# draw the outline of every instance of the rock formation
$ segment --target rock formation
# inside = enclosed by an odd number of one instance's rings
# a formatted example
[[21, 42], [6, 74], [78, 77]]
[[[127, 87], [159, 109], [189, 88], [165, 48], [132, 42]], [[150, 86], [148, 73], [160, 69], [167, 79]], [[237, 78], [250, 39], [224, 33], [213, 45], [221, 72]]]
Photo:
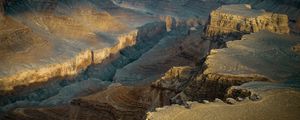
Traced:
[[[118, 27], [121, 29], [117, 32], [124, 32], [122, 33], [118, 33], [117, 37], [99, 34], [99, 36], [97, 31], [107, 32], [107, 26], [113, 30], [118, 29], [108, 26], [117, 26], [121, 23], [117, 23], [111, 16], [97, 12], [93, 13], [88, 12], [87, 14], [83, 13], [85, 15], [92, 15], [94, 16], [78, 17], [81, 15], [76, 15], [71, 17], [67, 16], [61, 17], [46, 13], [46, 16], [38, 13], [34, 14], [22, 14], [13, 18], [23, 22], [27, 25], [26, 28], [32, 27], [33, 31], [32, 36], [41, 36], [47, 41], [48, 47], [43, 47], [36, 45], [39, 47], [37, 51], [42, 53], [38, 54], [26, 49], [20, 51], [25, 53], [20, 55], [11, 53], [13, 57], [9, 54], [4, 54], [1, 67], [1, 79], [0, 77], [1, 85], [1, 91], [5, 91], [15, 89], [12, 87], [28, 85], [32, 83], [44, 82], [54, 77], [62, 77], [75, 75], [84, 69], [93, 62], [94, 63], [100, 63], [112, 54], [116, 54], [120, 50], [128, 46], [131, 46], [137, 43], [139, 44], [146, 40], [151, 40], [152, 37], [163, 34], [165, 27], [165, 23], [149, 25], [135, 30], [131, 27], [128, 31], [134, 31], [128, 33], [123, 31], [122, 27]], [[16, 38], [21, 37], [21, 40], [28, 42], [30, 38], [22, 37], [23, 33], [19, 33], [16, 35], [8, 35], [17, 37], [12, 40], [17, 40]], [[20, 42], [9, 40], [10, 47], [13, 49], [18, 48], [16, 45], [21, 44]], [[84, 18], [85, 23], [90, 23], [96, 26], [99, 29], [94, 29], [95, 27], [88, 24], [82, 25], [84, 24], [76, 22], [80, 18]], [[104, 22], [109, 22], [112, 24], [104, 23], [94, 24], [96, 19], [100, 17], [100, 15]], [[23, 67], [16, 66], [23, 63]], [[40, 44], [36, 42], [32, 43], [33, 45]], [[43, 54], [42, 51], [47, 51], [48, 53]], [[53, 58], [50, 60], [44, 60], [47, 58]], [[111, 41], [106, 43], [105, 39]], [[21, 16], [25, 17], [23, 19], [19, 18]], [[14, 61], [13, 64], [7, 63]], [[4, 31], [3, 34], [9, 34]], [[50, 49], [55, 47], [57, 49]], [[8, 67], [10, 70], [6, 71]], [[35, 46], [30, 48], [36, 48]], [[21, 52], [19, 51], [13, 51], [16, 52]], [[14, 28], [19, 30], [19, 28]], [[85, 39], [87, 40], [80, 40]]]
[[[235, 114], [240, 118], [250, 119], [254, 116], [259, 119], [269, 119], [285, 117], [289, 119], [298, 119], [298, 102], [299, 93], [294, 91], [294, 88], [299, 89], [300, 71], [299, 37], [295, 31], [297, 22], [295, 18], [298, 12], [298, 0], [284, 1], [258, 0], [230, 0], [226, 1], [206, 0], [169, 0], [165, 1], [157, 0], [140, 1], [132, 0], [79, 0], [75, 1], [53, 0], [0, 0], [0, 119], [37, 119], [73, 119], [77, 120], [86, 119], [105, 119], [110, 120], [129, 119], [169, 119], [168, 115], [176, 119], [199, 119], [198, 116], [209, 119], [213, 118], [238, 119], [231, 115]], [[279, 6], [282, 10], [278, 13], [276, 9], [272, 10], [273, 6]], [[229, 3], [250, 3], [235, 5], [220, 5]], [[183, 106], [198, 113], [182, 110]], [[180, 104], [181, 108], [175, 106], [171, 104]], [[206, 109], [210, 113], [202, 113]], [[146, 118], [146, 112], [151, 112]], [[189, 100], [202, 103], [188, 102]], [[164, 107], [165, 111], [157, 107]], [[254, 114], [248, 111], [253, 110]]]
[[181, 106], [176, 105], [168, 106], [161, 108], [157, 108], [157, 111], [147, 113], [147, 120], [179, 120], [185, 119], [188, 120], [202, 119], [217, 120], [221, 120], [219, 119], [225, 120], [240, 119], [247, 120], [258, 119], [256, 120], [274, 119], [283, 120], [287, 119], [294, 120], [300, 119], [298, 115], [300, 108], [299, 110], [300, 103], [299, 105], [300, 96], [299, 98], [300, 93], [299, 91], [287, 90], [275, 90], [271, 91], [263, 92], [262, 95], [264, 96], [263, 100], [258, 102], [254, 102], [247, 100], [242, 102], [231, 105], [223, 102], [216, 102], [207, 104], [197, 103], [191, 103], [191, 109], [187, 109]]
[[243, 5], [224, 5], [216, 10], [215, 10], [211, 12], [209, 21], [206, 30], [206, 36], [210, 37], [233, 36], [239, 37], [244, 34], [247, 34], [260, 31], [262, 30], [266, 30], [277, 33], [289, 33], [288, 18], [288, 16], [283, 14], [278, 14], [266, 12], [262, 10], [256, 10], [252, 9], [250, 5], [245, 4]]
[[[103, 91], [98, 92], [84, 97], [77, 98], [71, 101], [71, 104], [64, 107], [54, 107], [32, 108], [23, 108], [17, 109], [3, 116], [4, 119], [38, 119], [42, 118], [49, 119], [60, 119], [58, 118], [67, 119], [87, 119], [91, 118], [96, 119], [105, 119], [109, 120], [128, 119], [132, 119], [137, 120], [144, 119], [147, 111], [170, 104], [170, 99], [176, 95], [176, 93], [181, 91], [180, 88], [183, 88], [190, 79], [192, 70], [192, 68], [188, 67], [177, 67], [171, 69], [160, 79], [151, 86], [123, 86], [119, 84], [111, 84], [108, 88]], [[60, 112], [65, 111], [65, 114], [59, 114]]]
[[151, 50], [146, 53], [140, 58], [134, 62], [116, 71], [116, 73], [113, 78], [114, 81], [124, 84], [128, 85], [141, 84], [148, 84], [162, 77], [168, 70], [174, 66], [194, 66], [206, 56], [208, 51], [209, 51], [209, 47], [210, 41], [201, 39], [200, 30], [192, 32], [188, 36], [187, 32], [188, 28], [186, 27], [183, 28], [179, 27], [160, 40]]
[[252, 81], [281, 81], [292, 80], [296, 82], [300, 81], [299, 72], [300, 68], [299, 61], [299, 55], [291, 49], [300, 42], [296, 39], [298, 38], [289, 37], [286, 35], [280, 35], [265, 31], [260, 32], [247, 35], [243, 36], [241, 40], [237, 41], [227, 42], [228, 48], [219, 49], [211, 50], [210, 54], [205, 62], [206, 67], [205, 68], [203, 74], [201, 74], [185, 89], [184, 93], [189, 96], [193, 100], [199, 100], [206, 99], [223, 98], [227, 91], [230, 86], [234, 86], [239, 85]]
[[184, 84], [185, 85], [192, 80], [192, 68], [188, 66], [183, 66], [185, 67], [174, 67], [172, 68], [167, 72], [165, 74], [161, 79], [157, 80], [154, 82], [152, 84], [153, 87], [175, 91], [181, 91], [185, 88]]

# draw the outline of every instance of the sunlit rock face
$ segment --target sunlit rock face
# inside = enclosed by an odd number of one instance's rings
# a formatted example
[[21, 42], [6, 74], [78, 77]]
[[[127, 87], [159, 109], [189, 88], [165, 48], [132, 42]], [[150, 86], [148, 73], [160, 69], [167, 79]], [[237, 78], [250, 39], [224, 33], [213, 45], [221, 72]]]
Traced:
[[227, 36], [231, 35], [232, 36], [236, 36], [238, 37], [244, 34], [257, 32], [261, 30], [267, 30], [272, 32], [284, 34], [285, 33], [289, 33], [288, 18], [288, 16], [283, 14], [277, 14], [266, 12], [262, 10], [258, 10], [252, 9], [250, 5], [244, 4], [240, 4], [238, 5], [224, 5], [216, 10], [212, 11], [210, 15], [210, 19], [208, 25], [206, 29], [206, 34], [208, 37]]
[[280, 35], [266, 31], [260, 31], [262, 32], [255, 33], [248, 35], [244, 35], [241, 40], [227, 42], [227, 47], [229, 48], [215, 49], [211, 50], [210, 54], [205, 62], [205, 65], [203, 74], [199, 74], [195, 79], [183, 92], [192, 100], [200, 100], [207, 99], [212, 100], [215, 98], [224, 98], [224, 95], [227, 91], [230, 86], [237, 86], [246, 83], [254, 81], [262, 81], [266, 82], [269, 81], [284, 82], [289, 81], [294, 83], [298, 83], [300, 79], [299, 72], [300, 68], [299, 61], [299, 53], [295, 52], [296, 47], [299, 43], [298, 37], [285, 35]]
[[[207, 64], [207, 68], [204, 72], [204, 75], [206, 75], [208, 80], [213, 80], [218, 79], [222, 80], [227, 78], [226, 76], [232, 80], [236, 80], [233, 78], [236, 76], [238, 80], [241, 77], [259, 79], [266, 79], [278, 81], [287, 80], [299, 80], [299, 71], [300, 67], [299, 62], [299, 54], [291, 49], [299, 43], [299, 38], [294, 36], [279, 35], [265, 31], [252, 34], [243, 36], [242, 40], [229, 42], [227, 44], [228, 48], [212, 50], [205, 63]], [[223, 60], [220, 62], [216, 62], [220, 59]]]
[[[158, 107], [174, 104], [179, 104], [192, 109], [196, 106], [189, 106], [189, 100], [210, 103], [216, 98], [225, 99], [230, 96], [235, 104], [241, 89], [247, 97], [254, 94], [253, 89], [299, 88], [299, 38], [293, 31], [296, 25], [290, 31], [288, 24], [292, 27], [296, 22], [294, 18], [297, 7], [296, 0], [285, 2], [263, 0], [253, 2], [249, 0], [217, 0], [112, 0], [7, 0], [0, 10], [0, 41], [0, 119], [76, 119], [105, 119], [109, 120], [132, 119], [146, 119], [146, 113], [150, 111], [156, 111]], [[258, 108], [263, 105], [263, 111], [274, 112], [285, 109], [291, 114], [281, 114], [296, 118], [294, 108], [299, 108], [297, 103], [299, 95], [289, 91], [277, 96], [278, 91], [263, 97], [264, 104], [252, 102], [245, 106], [230, 106], [231, 111], [227, 111], [228, 105], [222, 102], [223, 109], [211, 109], [213, 115], [225, 112], [225, 117], [231, 117], [235, 110], [242, 111], [242, 116], [248, 117], [249, 110], [262, 110]], [[277, 5], [287, 10], [278, 13], [277, 9], [271, 10]], [[224, 5], [228, 3], [249, 3], [253, 6], [243, 4], [233, 5]], [[183, 114], [184, 119], [195, 119], [189, 114]], [[209, 116], [212, 115], [195, 110], [200, 115]], [[234, 42], [225, 43], [227, 35]], [[210, 106], [196, 107], [203, 110], [215, 106]], [[255, 111], [255, 115], [264, 113], [260, 111]], [[292, 102], [285, 105], [280, 102]], [[181, 115], [176, 110], [174, 114]], [[276, 98], [276, 102], [269, 100]], [[280, 108], [272, 109], [276, 105]], [[157, 119], [164, 118], [168, 117], [162, 116]], [[212, 41], [209, 37], [216, 38]], [[167, 116], [171, 112], [165, 112]], [[269, 1], [270, 6], [265, 3]]]
[[[58, 1], [54, 1], [6, 1], [6, 16], [1, 23], [1, 47], [1, 67], [0, 78], [1, 84], [0, 91], [7, 91], [12, 90], [17, 86], [26, 86], [34, 83], [45, 82], [54, 77], [63, 77], [75, 75], [85, 69], [92, 63], [100, 63], [109, 56], [128, 46], [132, 46], [138, 42], [146, 39], [150, 39], [158, 34], [163, 34], [163, 30], [166, 29], [164, 23], [160, 26], [137, 28], [137, 27], [146, 23], [154, 21], [155, 18], [151, 18], [144, 14], [140, 15], [136, 12], [137, 16], [145, 17], [145, 21], [139, 22], [132, 21], [128, 22], [126, 15], [123, 20], [119, 20], [104, 9], [110, 9], [98, 4], [92, 4], [96, 1], [80, 1], [74, 2]], [[134, 25], [126, 26], [131, 23], [135, 23]], [[1, 14], [3, 14], [3, 10], [1, 5]], [[110, 4], [107, 1], [102, 4]], [[123, 13], [126, 14], [134, 14], [136, 13]]]

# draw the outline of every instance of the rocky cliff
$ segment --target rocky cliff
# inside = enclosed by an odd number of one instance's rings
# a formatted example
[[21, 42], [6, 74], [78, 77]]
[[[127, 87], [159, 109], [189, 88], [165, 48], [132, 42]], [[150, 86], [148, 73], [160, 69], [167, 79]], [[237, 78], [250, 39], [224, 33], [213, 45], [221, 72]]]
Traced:
[[[4, 119], [42, 119], [40, 118], [49, 119], [60, 119], [58, 118], [67, 119], [76, 119], [76, 120], [93, 118], [94, 119], [105, 119], [109, 120], [128, 119], [132, 119], [137, 120], [144, 119], [147, 111], [155, 109], [156, 107], [160, 107], [171, 104], [170, 99], [176, 95], [180, 88], [184, 88], [185, 84], [190, 80], [192, 69], [191, 67], [176, 67], [169, 70], [161, 79], [156, 82], [151, 86], [123, 86], [117, 83], [110, 85], [106, 90], [97, 92], [93, 94], [84, 97], [80, 97], [75, 99], [71, 101], [70, 105], [66, 105], [65, 107], [54, 107], [32, 108], [19, 108], [1, 117]], [[64, 114], [59, 114], [59, 113], [64, 111]]]
[[262, 10], [258, 10], [252, 9], [250, 5], [243, 4], [241, 5], [224, 5], [216, 10], [215, 10], [211, 12], [210, 16], [206, 30], [206, 36], [211, 37], [229, 36], [233, 36], [240, 37], [241, 35], [260, 31], [261, 30], [266, 30], [277, 33], [289, 33], [288, 18], [288, 16], [283, 14], [278, 14], [266, 12]]
[[83, 51], [76, 55], [72, 58], [64, 61], [60, 63], [56, 63], [52, 64], [42, 67], [31, 70], [27, 70], [14, 75], [2, 77], [1, 80], [1, 90], [5, 91], [8, 90], [13, 90], [17, 86], [26, 86], [34, 83], [45, 82], [50, 79], [54, 77], [62, 77], [71, 76], [76, 74], [80, 72], [93, 63], [101, 63], [104, 59], [108, 58], [111, 54], [115, 54], [126, 47], [131, 46], [135, 44], [139, 45], [144, 43], [144, 40], [152, 41], [152, 37], [156, 37], [158, 34], [162, 34], [165, 29], [165, 23], [161, 23], [155, 24], [149, 24], [144, 27], [139, 28], [139, 30], [132, 32], [127, 35], [119, 36], [119, 41], [116, 45], [112, 47], [99, 50], [89, 50]]
[[210, 99], [219, 98], [223, 98], [226, 93], [227, 89], [231, 86], [236, 86], [245, 83], [253, 81], [285, 81], [290, 80], [298, 83], [300, 79], [299, 74], [299, 54], [292, 49], [299, 43], [298, 38], [294, 36], [280, 35], [265, 31], [260, 32], [248, 35], [244, 35], [241, 40], [228, 42], [227, 43], [228, 48], [219, 49], [211, 50], [210, 54], [205, 62], [204, 70], [203, 74], [198, 75], [194, 81], [185, 89], [184, 93], [188, 96], [193, 100]]

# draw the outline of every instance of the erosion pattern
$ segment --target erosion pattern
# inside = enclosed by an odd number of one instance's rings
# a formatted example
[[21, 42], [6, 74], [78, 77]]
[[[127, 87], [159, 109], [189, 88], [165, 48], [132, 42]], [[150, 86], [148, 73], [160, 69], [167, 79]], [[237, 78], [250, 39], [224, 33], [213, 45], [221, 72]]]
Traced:
[[[132, 87], [127, 86], [123, 86], [120, 84], [113, 84], [109, 86], [106, 90], [84, 97], [77, 98], [71, 101], [71, 105], [64, 107], [52, 107], [35, 109], [27, 108], [23, 109], [23, 108], [18, 109], [11, 113], [9, 113], [5, 119], [42, 119], [40, 118], [49, 119], [74, 119], [78, 120], [85, 119], [106, 119], [110, 120], [121, 119], [130, 119], [137, 120], [144, 119], [147, 111], [155, 109], [157, 107], [161, 107], [164, 105], [169, 105], [170, 103], [169, 98], [174, 97], [179, 89], [183, 84], [188, 82], [191, 77], [191, 72], [193, 71], [191, 67], [177, 67], [170, 69], [157, 83], [153, 83], [152, 87], [148, 86]], [[64, 115], [60, 114], [60, 112], [64, 112]]]
[[[68, 1], [59, 0], [43, 1], [22, 1], [12, 0], [5, 4], [3, 32], [1, 40], [5, 41], [1, 48], [3, 65], [3, 75], [18, 75], [19, 81], [25, 82], [0, 81], [2, 89], [16, 91], [12, 93], [0, 96], [0, 119], [77, 119], [106, 119], [110, 120], [127, 119], [173, 119], [176, 113], [185, 119], [214, 118], [237, 119], [241, 118], [250, 119], [252, 115], [259, 119], [278, 118], [296, 119], [299, 112], [298, 107], [299, 89], [299, 36], [293, 32], [289, 34], [289, 24], [294, 23], [292, 14], [288, 12], [272, 13], [272, 9], [258, 10], [257, 4], [264, 3], [269, 0], [256, 1], [252, 9], [250, 5], [225, 5], [219, 8], [221, 4], [244, 2], [248, 3], [253, 1], [217, 1], [211, 0], [201, 1], [189, 0], [147, 1], [125, 0], [90, 0]], [[280, 2], [288, 7], [295, 7], [294, 2]], [[183, 106], [171, 106], [163, 111], [159, 108], [172, 104], [178, 104]], [[25, 74], [19, 74], [18, 69], [25, 71]], [[34, 74], [26, 74], [33, 68]], [[202, 103], [191, 103], [186, 101], [197, 101]], [[249, 117], [248, 110], [254, 111]], [[204, 114], [205, 109], [212, 111]], [[214, 100], [216, 103], [206, 105]], [[56, 65], [60, 68], [52, 69]], [[279, 2], [269, 1], [277, 4]], [[47, 82], [42, 84], [36, 82]], [[10, 67], [10, 71], [5, 70]], [[220, 116], [215, 117], [215, 113]], [[235, 113], [236, 109], [239, 113]]]
[[[210, 54], [205, 62], [205, 69], [203, 73], [197, 77], [187, 88], [184, 92], [194, 100], [201, 100], [206, 99], [223, 98], [225, 94], [230, 86], [234, 86], [253, 81], [282, 81], [280, 82], [291, 80], [296, 83], [299, 82], [299, 53], [293, 51], [294, 46], [295, 46], [299, 43], [298, 38], [289, 37], [284, 35], [280, 35], [273, 33], [265, 31], [259, 32], [248, 35], [244, 35], [241, 40], [229, 42], [227, 42], [227, 48], [211, 50]], [[278, 66], [274, 66], [275, 63]], [[222, 59], [222, 61], [218, 60]]]
[[261, 30], [266, 30], [277, 33], [289, 33], [288, 18], [288, 16], [283, 14], [277, 14], [266, 12], [262, 10], [256, 10], [252, 9], [250, 5], [244, 4], [246, 5], [225, 5], [221, 7], [216, 10], [212, 11], [210, 15], [210, 19], [207, 27], [206, 34], [209, 37], [216, 37], [225, 36], [229, 34], [235, 36], [240, 36], [244, 34], [249, 33], [257, 32]]
[[[49, 9], [45, 12], [43, 7], [41, 11], [39, 8], [33, 9], [26, 8], [26, 5], [31, 6], [35, 4], [49, 5], [47, 2], [30, 2], [18, 1], [16, 2], [12, 2], [9, 11], [13, 12], [24, 9], [28, 11], [24, 13], [11, 13], [12, 15], [5, 19], [1, 34], [2, 50], [1, 52], [5, 53], [1, 58], [1, 91], [7, 91], [12, 90], [17, 86], [26, 86], [33, 83], [44, 82], [54, 77], [62, 77], [75, 75], [86, 68], [93, 63], [100, 63], [110, 55], [115, 54], [120, 50], [128, 46], [132, 46], [138, 42], [143, 42], [143, 39], [149, 39], [157, 34], [162, 34], [166, 27], [164, 24], [152, 24], [156, 27], [150, 27], [131, 28], [124, 30], [124, 26], [118, 21], [106, 12], [98, 11], [91, 6], [79, 6], [79, 8], [65, 8], [75, 13], [65, 13], [65, 15], [58, 15], [55, 13], [50, 13], [47, 11], [52, 10], [52, 12], [62, 12], [61, 7], [67, 4], [58, 5], [55, 10]], [[113, 34], [104, 34], [104, 32], [110, 32]], [[19, 24], [19, 21], [25, 24]], [[18, 4], [25, 4], [24, 6]], [[49, 3], [51, 6], [52, 2]]]

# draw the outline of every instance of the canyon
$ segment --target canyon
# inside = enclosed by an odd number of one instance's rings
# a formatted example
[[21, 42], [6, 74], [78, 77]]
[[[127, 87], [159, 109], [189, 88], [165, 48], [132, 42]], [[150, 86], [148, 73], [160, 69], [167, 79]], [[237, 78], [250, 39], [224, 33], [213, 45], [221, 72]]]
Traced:
[[299, 10], [299, 0], [284, 1], [260, 0], [226, 0], [222, 1], [212, 0], [168, 0], [164, 1], [156, 0], [143, 1], [129, 0], [80, 0], [76, 1], [50, 0], [30, 0], [26, 1], [12, 0], [0, 0], [0, 119], [10, 120], [70, 119], [78, 120], [93, 119], [107, 120], [176, 119], [254, 119], [299, 119], [299, 103], [300, 73], [299, 32], [297, 26], [297, 21]]

